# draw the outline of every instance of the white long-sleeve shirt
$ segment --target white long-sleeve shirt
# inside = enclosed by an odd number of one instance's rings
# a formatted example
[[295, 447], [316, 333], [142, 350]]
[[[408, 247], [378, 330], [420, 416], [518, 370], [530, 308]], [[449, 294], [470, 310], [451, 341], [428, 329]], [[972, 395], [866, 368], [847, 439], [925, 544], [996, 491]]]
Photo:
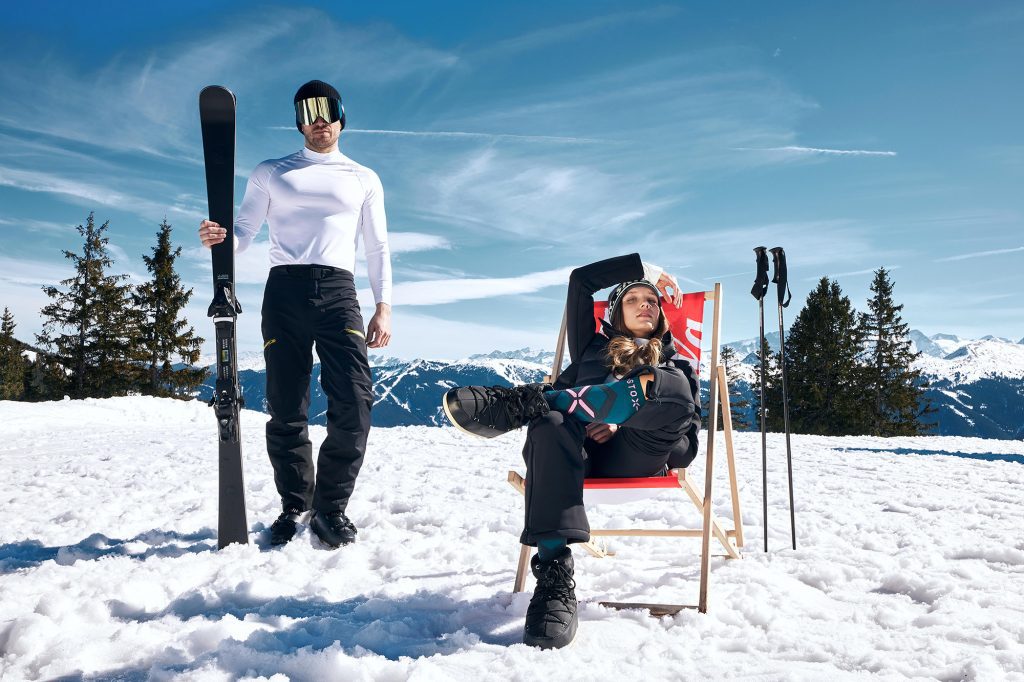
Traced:
[[354, 274], [357, 244], [362, 238], [371, 288], [376, 303], [390, 303], [392, 282], [382, 184], [374, 171], [353, 161], [338, 151], [323, 154], [304, 148], [297, 153], [259, 164], [250, 176], [234, 226], [237, 252], [245, 251], [267, 221], [271, 244], [270, 265], [314, 264], [342, 268]]

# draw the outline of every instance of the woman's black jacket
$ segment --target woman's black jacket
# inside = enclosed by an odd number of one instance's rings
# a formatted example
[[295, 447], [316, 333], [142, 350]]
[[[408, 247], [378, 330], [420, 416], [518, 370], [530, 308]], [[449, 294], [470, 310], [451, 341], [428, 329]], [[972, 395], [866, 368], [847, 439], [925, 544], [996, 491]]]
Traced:
[[[559, 375], [554, 385], [556, 389], [605, 383], [611, 370], [605, 351], [612, 337], [622, 334], [603, 323], [603, 334], [595, 332], [593, 293], [622, 282], [640, 279], [644, 277], [643, 264], [637, 253], [596, 262], [573, 270], [570, 276], [567, 300], [567, 338], [571, 363]], [[690, 421], [683, 437], [672, 449], [669, 460], [669, 467], [686, 467], [696, 455], [701, 418], [698, 384], [693, 367], [676, 352], [670, 331], [662, 339], [662, 362], [657, 370], [664, 375], [672, 389], [659, 396], [664, 401], [680, 403], [680, 414]]]

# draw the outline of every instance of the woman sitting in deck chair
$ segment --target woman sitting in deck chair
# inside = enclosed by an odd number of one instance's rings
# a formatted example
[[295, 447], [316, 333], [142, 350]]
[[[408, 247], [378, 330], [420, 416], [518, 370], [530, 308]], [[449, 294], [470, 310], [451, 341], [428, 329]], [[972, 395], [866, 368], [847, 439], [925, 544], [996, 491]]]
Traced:
[[[574, 270], [569, 279], [567, 306], [567, 333], [571, 363], [551, 386], [537, 384], [513, 387], [465, 387], [448, 390], [442, 402], [447, 416], [456, 427], [470, 434], [490, 438], [525, 425], [529, 427], [523, 454], [527, 469], [525, 525], [520, 541], [539, 550], [530, 563], [538, 582], [526, 615], [524, 643], [545, 648], [563, 647], [573, 640], [577, 626], [572, 557], [567, 544], [588, 541], [591, 535], [583, 501], [584, 477], [643, 477], [686, 466], [695, 458], [700, 420], [698, 385], [690, 364], [676, 354], [658, 291], [678, 307], [683, 297], [674, 278], [634, 254], [601, 261]], [[596, 331], [593, 293], [616, 284], [608, 299], [608, 322], [603, 320], [601, 333]]]

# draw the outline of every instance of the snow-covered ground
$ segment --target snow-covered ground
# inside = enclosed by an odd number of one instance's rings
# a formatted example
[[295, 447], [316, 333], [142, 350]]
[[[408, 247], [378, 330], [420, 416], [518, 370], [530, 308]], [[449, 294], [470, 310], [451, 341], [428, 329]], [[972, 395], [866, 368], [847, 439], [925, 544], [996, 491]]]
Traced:
[[[576, 552], [581, 624], [577, 642], [562, 651], [538, 651], [518, 643], [530, 593], [511, 595], [522, 499], [505, 482], [505, 470], [518, 463], [522, 432], [485, 442], [446, 429], [405, 427], [372, 431], [366, 463], [349, 511], [361, 531], [358, 543], [334, 552], [323, 547], [305, 530], [285, 548], [268, 548], [266, 529], [278, 508], [263, 442], [264, 414], [244, 412], [244, 452], [252, 544], [216, 551], [216, 456], [213, 414], [202, 405], [141, 397], [37, 404], [0, 402], [0, 462], [4, 476], [0, 522], [0, 679], [11, 680], [52, 678], [350, 680], [661, 680], [706, 679], [797, 680], [897, 679], [1024, 680], [1024, 485], [1024, 443], [960, 438], [793, 438], [799, 550], [790, 550], [783, 439], [770, 437], [770, 553], [761, 551], [760, 435], [736, 435], [747, 546], [742, 560], [712, 559], [709, 614], [689, 610], [657, 620], [643, 612], [607, 610], [598, 600], [697, 603], [699, 539], [615, 539], [616, 558], [597, 560]], [[592, 511], [594, 524], [697, 522], [689, 501], [665, 498]], [[723, 466], [717, 466], [716, 514], [731, 518]], [[702, 457], [691, 471], [703, 481]], [[312, 428], [315, 443], [323, 438], [324, 428]]]

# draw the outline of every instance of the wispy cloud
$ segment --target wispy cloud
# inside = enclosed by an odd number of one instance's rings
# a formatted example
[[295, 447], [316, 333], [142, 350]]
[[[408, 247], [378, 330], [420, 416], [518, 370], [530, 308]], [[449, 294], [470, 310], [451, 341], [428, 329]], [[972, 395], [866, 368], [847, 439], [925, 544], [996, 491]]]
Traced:
[[[396, 130], [346, 129], [345, 134], [359, 134], [436, 138], [470, 139], [488, 141], [499, 141], [504, 140], [526, 142], [556, 143], [569, 144], [587, 144], [606, 143], [610, 141], [593, 138], [542, 135], [530, 135], [452, 131], [416, 131]], [[286, 128], [292, 130], [295, 128]]]
[[9, 226], [13, 228], [23, 229], [32, 232], [44, 232], [56, 234], [65, 234], [73, 231], [74, 225], [34, 219], [20, 219], [0, 218], [0, 225]]
[[932, 262], [947, 262], [986, 257], [1001, 255], [1012, 253], [1018, 253], [1024, 251], [1024, 246], [1011, 248], [992, 250], [969, 253], [948, 257], [936, 259]]
[[0, 256], [0, 281], [8, 283], [40, 288], [45, 285], [53, 285], [63, 279], [73, 276], [75, 272], [69, 261], [49, 262], [29, 259]]
[[1024, 221], [1020, 212], [1013, 210], [978, 209], [974, 210], [964, 210], [946, 211], [939, 215], [928, 215], [901, 221], [915, 227], [923, 227], [930, 231], [937, 229], [943, 229], [955, 232], [973, 232], [980, 228], [988, 228], [1005, 226], [1012, 228]]
[[[788, 127], [776, 127], [771, 120], [787, 121], [793, 114], [816, 106], [791, 90], [768, 72], [746, 66], [725, 70], [715, 64], [743, 58], [731, 50], [710, 50], [668, 58], [651, 60], [597, 73], [574, 81], [533, 86], [528, 93], [509, 91], [506, 102], [499, 101], [468, 105], [447, 120], [473, 123], [473, 129], [497, 121], [534, 127], [539, 120], [580, 128], [598, 128], [616, 133], [615, 139], [646, 132], [644, 138], [661, 136], [663, 142], [693, 142], [721, 136], [725, 132], [746, 131], [746, 142], [777, 141], [790, 132]], [[753, 145], [733, 144], [736, 148]]]
[[[271, 242], [264, 239], [253, 243], [244, 251], [235, 255], [235, 275], [237, 283], [243, 285], [263, 285], [269, 276]], [[391, 232], [388, 236], [392, 254], [410, 253], [451, 248], [450, 242], [444, 237], [432, 234], [413, 232]], [[206, 275], [212, 271], [212, 262], [209, 249], [195, 244], [184, 249], [183, 254], [186, 259]], [[360, 249], [357, 253], [356, 275], [365, 276], [365, 261], [363, 253]]]
[[409, 253], [451, 248], [451, 244], [448, 239], [440, 235], [414, 232], [389, 232], [388, 237], [389, 248], [392, 254]]
[[[438, 305], [464, 301], [532, 293], [551, 286], [565, 286], [572, 268], [562, 268], [554, 270], [532, 273], [516, 277], [500, 278], [466, 278], [396, 283], [393, 292], [393, 301], [396, 306], [417, 306]], [[365, 299], [369, 297], [369, 291], [360, 291], [360, 296]]]
[[724, 265], [749, 264], [751, 278], [754, 274], [755, 260], [753, 247], [760, 244], [771, 245], [783, 245], [786, 249], [791, 280], [799, 275], [799, 271], [808, 268], [818, 269], [848, 267], [883, 258], [892, 260], [895, 252], [875, 243], [875, 231], [871, 225], [847, 219], [824, 219], [818, 220], [779, 222], [726, 227], [708, 226], [692, 227], [683, 225], [670, 232], [638, 238], [632, 243], [642, 253], [676, 252], [689, 253], [696, 240], [700, 242], [700, 254], [694, 258], [698, 263], [715, 263], [719, 268]]
[[[533, 135], [455, 131], [421, 131], [370, 129], [357, 129], [345, 127], [344, 135], [376, 135], [436, 139], [476, 140], [493, 142], [505, 140], [523, 142], [557, 143], [566, 144], [583, 144], [610, 143], [606, 140], [592, 138], [557, 136]], [[295, 126], [268, 126], [268, 129], [295, 132]]]
[[543, 132], [547, 134], [609, 141], [615, 148], [597, 144], [578, 148], [571, 162], [631, 176], [656, 192], [671, 182], [677, 192], [692, 178], [706, 179], [710, 174], [790, 161], [779, 153], [737, 154], [734, 148], [768, 148], [791, 144], [796, 137], [795, 128], [801, 117], [818, 105], [791, 88], [775, 74], [756, 65], [758, 57], [743, 49], [731, 47], [691, 51], [663, 58], [624, 62], [622, 67], [596, 71], [577, 78], [531, 83], [528, 90], [511, 89], [485, 101], [469, 101], [456, 109], [448, 108], [438, 126], [450, 130], [498, 130], [514, 134]]
[[512, 54], [532, 50], [555, 44], [562, 44], [594, 32], [621, 27], [624, 23], [632, 21], [658, 21], [678, 13], [679, 8], [666, 5], [638, 11], [619, 12], [539, 29], [516, 36], [498, 41], [474, 53], [471, 58], [477, 59], [501, 56], [506, 57]]
[[[823, 276], [835, 279], [845, 277], [851, 277], [867, 275], [873, 275], [879, 268], [875, 267], [853, 271], [833, 273], [827, 273], [804, 278], [804, 281], [819, 281]], [[902, 268], [898, 265], [887, 265], [878, 267], [883, 267], [888, 271], [893, 271]]]
[[529, 245], [537, 243], [578, 243], [582, 240], [602, 241], [610, 235], [620, 236], [622, 229], [678, 203], [678, 197], [655, 198], [649, 183], [643, 178], [605, 172], [592, 166], [505, 150], [490, 147], [462, 155], [430, 173], [421, 172], [428, 182], [412, 190], [419, 195], [417, 216], [433, 223], [460, 228]]
[[776, 152], [794, 155], [861, 156], [895, 157], [898, 153], [894, 151], [866, 150], [853, 150], [809, 147], [789, 145], [777, 147], [762, 147], [758, 148], [748, 147], [736, 147], [735, 151], [768, 152]]
[[34, 259], [0, 256], [0, 308], [7, 307], [14, 316], [16, 325], [15, 337], [26, 342], [35, 343], [34, 335], [42, 330], [42, 319], [39, 315], [40, 309], [51, 301], [42, 290], [43, 286], [59, 285], [61, 280], [74, 276], [74, 271], [69, 261], [48, 262]]
[[37, 171], [22, 170], [0, 167], [0, 185], [11, 187], [31, 192], [42, 192], [58, 194], [90, 203], [98, 203], [106, 205], [122, 205], [132, 198], [111, 188], [61, 177], [54, 174]]
[[[232, 18], [194, 33], [187, 42], [166, 44], [141, 54], [123, 54], [95, 72], [83, 72], [74, 63], [61, 63], [58, 59], [36, 60], [0, 58], [0, 88], [6, 95], [0, 103], [0, 124], [12, 129], [42, 133], [58, 138], [167, 159], [178, 159], [183, 153], [194, 157], [198, 130], [196, 96], [203, 83], [228, 82], [241, 100], [258, 92], [281, 91], [289, 93], [308, 76], [308, 60], [278, 58], [282, 54], [300, 55], [309, 51], [309, 35], [316, 35], [317, 64], [326, 65], [327, 78], [344, 75], [346, 83], [370, 82], [379, 85], [432, 74], [452, 67], [459, 60], [455, 55], [419, 44], [385, 25], [351, 27], [316, 9], [283, 7], [263, 9], [255, 15]], [[53, 111], [75, 111], [74, 125], [66, 125], [51, 115]], [[116, 106], [95, 106], [99, 103], [116, 103]]]
[[[488, 352], [496, 348], [507, 349], [529, 347], [540, 349], [554, 348], [561, 312], [560, 308], [554, 307], [532, 327], [516, 321], [507, 325], [500, 324], [502, 318], [498, 316], [484, 320], [459, 320], [447, 315], [426, 315], [406, 308], [393, 316], [392, 323], [392, 342], [383, 354], [409, 358], [421, 358], [454, 360], [475, 352]], [[461, 344], [453, 340], [464, 340]]]
[[752, 267], [751, 270], [747, 271], [713, 275], [705, 277], [703, 281], [717, 281], [743, 276], [749, 276], [753, 280], [755, 273]]
[[464, 268], [444, 265], [436, 263], [426, 263], [418, 262], [414, 265], [407, 265], [400, 263], [394, 264], [394, 280], [399, 281], [429, 280], [460, 279], [466, 278], [470, 275]]
[[[9, 168], [0, 166], [0, 185], [19, 189], [23, 191], [54, 194], [69, 199], [74, 203], [92, 208], [96, 204], [119, 209], [129, 207], [136, 212], [154, 219], [172, 212], [188, 218], [194, 218], [198, 215], [188, 207], [184, 207], [173, 204], [169, 206], [165, 204], [147, 199], [137, 194], [129, 194], [109, 186], [67, 177], [51, 172]], [[159, 195], [159, 190], [153, 193]]]

